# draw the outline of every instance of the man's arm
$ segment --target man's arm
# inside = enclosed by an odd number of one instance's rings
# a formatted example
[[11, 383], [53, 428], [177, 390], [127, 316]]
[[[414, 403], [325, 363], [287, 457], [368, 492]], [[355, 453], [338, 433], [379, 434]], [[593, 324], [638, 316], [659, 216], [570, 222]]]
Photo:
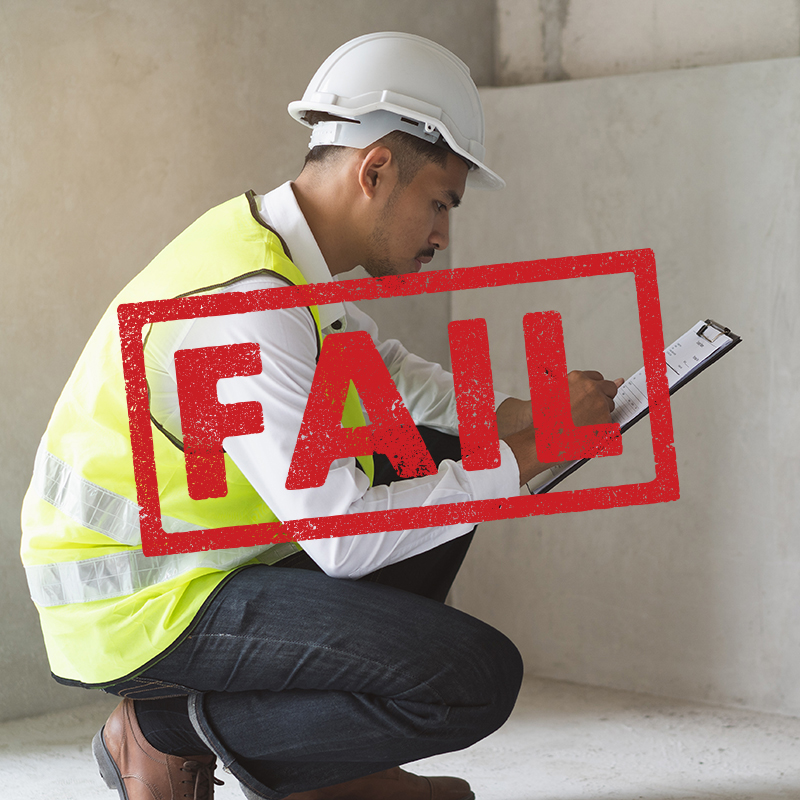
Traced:
[[501, 439], [505, 439], [513, 434], [517, 433], [532, 425], [531, 401], [508, 397], [498, 406], [496, 414], [497, 418], [498, 435]]
[[[416, 423], [457, 434], [458, 427], [452, 374], [442, 369], [440, 365], [428, 362], [410, 353], [396, 340], [379, 340], [377, 325], [371, 318], [352, 304], [345, 303], [348, 316], [348, 329], [365, 330], [370, 334]], [[524, 400], [495, 393], [497, 398], [503, 398], [496, 410], [499, 438], [511, 446], [520, 468], [520, 486], [554, 465], [540, 463], [536, 456], [535, 441], [530, 400]], [[569, 389], [574, 425], [604, 424], [610, 422], [610, 413], [614, 407], [613, 399], [623, 379], [608, 381], [597, 371], [574, 371], [568, 374]]]
[[[484, 473], [467, 472], [458, 462], [444, 461], [434, 475], [373, 487], [353, 458], [339, 458], [332, 463], [324, 487], [288, 490], [285, 483], [316, 369], [317, 335], [313, 319], [306, 308], [292, 308], [213, 318], [200, 318], [166, 336], [154, 329], [148, 349], [158, 364], [147, 372], [151, 383], [151, 408], [160, 422], [170, 420], [169, 431], [180, 436], [174, 369], [174, 350], [221, 345], [238, 342], [257, 342], [261, 348], [262, 373], [220, 380], [216, 389], [221, 404], [259, 400], [265, 425], [262, 433], [226, 438], [225, 450], [280, 520], [339, 516], [367, 511], [411, 508], [505, 497], [516, 493], [519, 482], [517, 462], [509, 446], [501, 446], [501, 466]], [[353, 579], [432, 548], [468, 532], [474, 526], [467, 524], [304, 541], [303, 547], [328, 575]], [[271, 288], [284, 283], [266, 277], [252, 278], [230, 287], [230, 291]], [[420, 390], [435, 408], [439, 392], [423, 386]], [[435, 370], [430, 380], [438, 381]]]
[[[160, 369], [150, 373], [153, 411], [176, 435], [180, 434], [174, 378], [174, 350], [253, 340], [261, 345], [263, 370], [259, 375], [224, 379], [217, 384], [220, 403], [234, 403], [258, 399], [263, 407], [264, 431], [260, 434], [229, 437], [224, 444], [228, 453], [280, 520], [344, 515], [353, 513], [466, 502], [512, 496], [529, 475], [545, 468], [536, 461], [532, 428], [511, 435], [501, 446], [501, 466], [491, 471], [469, 472], [458, 462], [444, 461], [435, 475], [371, 487], [365, 474], [356, 467], [355, 458], [341, 458], [332, 463], [325, 486], [314, 489], [286, 490], [285, 483], [316, 367], [316, 333], [313, 320], [305, 308], [258, 312], [222, 318], [202, 318], [178, 329], [162, 343], [157, 330], [152, 334], [149, 351], [159, 354]], [[469, 531], [473, 525], [463, 524], [304, 541], [304, 548], [326, 573], [334, 577], [355, 578], [430, 549]], [[235, 289], [271, 288], [269, 278], [250, 279]], [[439, 392], [429, 386], [421, 391], [433, 398], [428, 406], [436, 407]], [[438, 382], [436, 370], [429, 381]]]

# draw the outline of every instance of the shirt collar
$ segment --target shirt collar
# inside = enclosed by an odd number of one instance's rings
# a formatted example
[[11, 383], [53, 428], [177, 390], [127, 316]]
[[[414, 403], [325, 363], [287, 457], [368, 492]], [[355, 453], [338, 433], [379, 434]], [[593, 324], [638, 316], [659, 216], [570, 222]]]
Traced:
[[[328, 283], [333, 279], [313, 234], [298, 204], [291, 185], [290, 180], [268, 193], [257, 197], [258, 210], [264, 221], [282, 236], [291, 252], [292, 260], [309, 283]], [[335, 321], [345, 318], [345, 308], [341, 302], [318, 305], [321, 328], [325, 329]]]

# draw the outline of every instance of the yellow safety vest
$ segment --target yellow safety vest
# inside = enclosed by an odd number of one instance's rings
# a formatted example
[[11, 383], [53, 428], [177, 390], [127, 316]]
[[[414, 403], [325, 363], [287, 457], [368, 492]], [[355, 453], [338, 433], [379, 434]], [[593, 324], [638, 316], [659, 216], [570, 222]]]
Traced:
[[[252, 191], [210, 210], [174, 240], [116, 297], [93, 333], [59, 399], [37, 453], [33, 478], [22, 507], [22, 553], [31, 595], [38, 608], [51, 670], [60, 681], [102, 687], [141, 670], [182, 637], [203, 605], [238, 567], [255, 563], [274, 563], [301, 548], [295, 542], [145, 558], [142, 552], [116, 309], [121, 304], [210, 292], [254, 274], [275, 273], [291, 284], [307, 284], [278, 235], [260, 221]], [[278, 519], [226, 454], [227, 497], [193, 501], [188, 496], [183, 452], [154, 425], [153, 434], [164, 531], [172, 532], [274, 521]], [[350, 428], [365, 424], [356, 392], [350, 391], [341, 423]], [[321, 342], [322, 338], [317, 307], [309, 307]], [[358, 459], [372, 481], [372, 458]]]

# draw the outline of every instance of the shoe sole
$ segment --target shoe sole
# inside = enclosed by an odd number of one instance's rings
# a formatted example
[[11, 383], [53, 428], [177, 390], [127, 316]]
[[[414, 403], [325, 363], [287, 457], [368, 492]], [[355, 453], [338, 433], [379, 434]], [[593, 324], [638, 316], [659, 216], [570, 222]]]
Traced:
[[99, 770], [100, 775], [109, 789], [116, 789], [119, 795], [120, 800], [129, 800], [124, 785], [121, 774], [115, 762], [108, 751], [103, 738], [104, 726], [94, 737], [92, 743], [92, 751]]

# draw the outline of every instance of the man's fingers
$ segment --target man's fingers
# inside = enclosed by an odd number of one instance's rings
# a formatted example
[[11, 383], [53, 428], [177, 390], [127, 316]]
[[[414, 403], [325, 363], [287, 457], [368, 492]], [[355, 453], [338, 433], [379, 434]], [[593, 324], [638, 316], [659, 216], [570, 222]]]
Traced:
[[[601, 375], [601, 379], [593, 379], [596, 381], [595, 385], [603, 395], [607, 403], [610, 412], [614, 411], [615, 404], [613, 399], [616, 395], [620, 384], [615, 381], [603, 379]], [[599, 375], [601, 373], [594, 373]]]
[[619, 378], [612, 381], [605, 380], [600, 383], [601, 390], [607, 395], [609, 403], [609, 412], [613, 412], [615, 405], [613, 398], [615, 397], [624, 380], [623, 378]]
[[[582, 375], [592, 380], [601, 384], [601, 390], [613, 397], [624, 382], [625, 378], [618, 378], [612, 381], [605, 379], [602, 373], [592, 370], [581, 371]], [[613, 390], [609, 390], [609, 385], [614, 386]]]
[[[602, 376], [598, 379], [593, 379], [597, 382], [595, 384], [602, 394], [608, 406], [609, 413], [613, 412], [615, 407], [614, 398], [616, 396], [620, 384], [615, 379], [615, 381], [603, 379]], [[601, 373], [593, 373], [599, 375]]]
[[613, 399], [617, 393], [618, 387], [615, 381], [603, 380], [598, 383], [598, 386], [605, 396], [609, 408], [609, 412], [613, 412], [615, 404]]

